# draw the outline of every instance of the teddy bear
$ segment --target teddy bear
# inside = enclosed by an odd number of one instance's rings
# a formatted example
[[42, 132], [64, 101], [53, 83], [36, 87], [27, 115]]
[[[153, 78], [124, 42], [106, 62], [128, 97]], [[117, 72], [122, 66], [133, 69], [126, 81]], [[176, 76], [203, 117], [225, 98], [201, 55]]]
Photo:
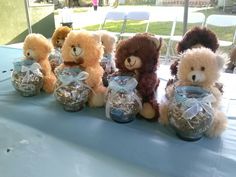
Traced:
[[115, 72], [116, 69], [114, 59], [114, 53], [116, 45], [117, 37], [113, 34], [105, 30], [102, 30], [98, 31], [98, 35], [99, 34], [101, 38], [101, 42], [104, 48], [104, 52], [103, 57], [100, 63], [104, 70], [103, 78], [102, 78], [104, 86], [108, 87], [108, 79], [109, 75], [110, 75]]
[[62, 63], [61, 49], [64, 43], [65, 39], [70, 31], [72, 29], [66, 26], [61, 26], [57, 28], [56, 28], [52, 36], [51, 41], [54, 48], [54, 49], [50, 55], [49, 58], [50, 63], [53, 71], [54, 71], [54, 69]]
[[106, 87], [104, 87], [102, 82], [102, 78], [104, 71], [99, 62], [100, 62], [104, 52], [103, 47], [100, 41], [101, 41], [100, 36], [85, 30], [76, 31], [72, 30], [68, 35], [62, 47], [62, 53], [63, 63], [56, 68], [56, 70], [62, 70], [65, 68], [79, 68], [84, 72], [88, 73], [88, 77], [86, 78], [85, 83], [93, 90], [89, 96], [88, 103], [90, 107], [98, 107], [103, 106], [105, 102], [104, 97], [106, 91]]
[[[188, 49], [196, 48], [201, 47], [205, 47], [210, 49], [215, 53], [217, 50], [219, 46], [218, 40], [216, 34], [211, 30], [206, 27], [203, 27], [195, 26], [188, 31], [186, 32], [181, 41], [178, 42], [176, 46], [177, 53], [180, 54], [184, 52]], [[171, 75], [174, 77], [171, 79], [167, 82], [167, 86], [174, 83], [175, 82], [177, 78], [177, 74], [179, 59], [177, 59], [170, 65]], [[217, 82], [216, 81], [216, 86], [223, 94], [223, 86], [221, 83]]]
[[41, 66], [41, 70], [43, 74], [43, 90], [47, 93], [52, 93], [54, 90], [55, 85], [56, 81], [56, 78], [53, 72], [52, 71], [50, 63], [48, 58], [50, 53], [52, 49], [52, 46], [48, 39], [46, 39], [43, 35], [34, 33], [30, 33], [32, 34], [27, 35], [24, 41], [23, 45], [23, 49], [24, 55], [26, 60], [33, 60], [37, 62]]
[[116, 66], [118, 69], [117, 73], [124, 75], [132, 75], [136, 78], [137, 82], [137, 90], [142, 100], [142, 108], [139, 114], [146, 119], [156, 121], [159, 116], [159, 105], [156, 98], [156, 94], [158, 86], [160, 81], [156, 73], [159, 59], [160, 50], [162, 42], [162, 38], [158, 39], [152, 35], [147, 33], [139, 33], [132, 37], [124, 40], [120, 41], [116, 48], [115, 59]]
[[230, 73], [236, 73], [236, 47], [235, 47], [231, 50], [230, 55], [230, 60], [227, 62], [225, 72]]
[[[189, 49], [180, 55], [180, 59], [178, 67], [177, 76], [177, 80], [173, 85], [169, 85], [165, 96], [162, 100], [160, 104], [160, 123], [167, 125], [174, 122], [170, 121], [173, 114], [177, 114], [171, 106], [173, 104], [176, 92], [177, 88], [182, 87], [196, 87], [204, 90], [211, 95], [211, 98], [208, 97], [209, 102], [205, 103], [200, 103], [205, 105], [205, 107], [198, 107], [199, 110], [205, 109], [206, 106], [209, 111], [207, 112], [211, 112], [213, 120], [208, 129], [204, 132], [207, 136], [212, 137], [216, 137], [220, 135], [225, 129], [227, 125], [227, 119], [224, 113], [220, 110], [221, 94], [219, 90], [214, 85], [217, 81], [220, 75], [220, 71], [224, 64], [224, 58], [223, 58], [216, 54], [210, 49], [204, 47]], [[183, 114], [179, 114], [177, 118], [180, 120], [183, 116]], [[202, 129], [204, 127], [199, 127]], [[183, 95], [186, 96], [187, 94]]]

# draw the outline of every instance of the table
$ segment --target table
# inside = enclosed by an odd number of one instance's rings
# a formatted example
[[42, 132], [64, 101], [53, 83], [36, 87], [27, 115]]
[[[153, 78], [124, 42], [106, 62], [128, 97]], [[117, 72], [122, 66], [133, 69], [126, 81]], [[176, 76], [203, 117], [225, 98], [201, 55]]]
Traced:
[[[38, 96], [26, 98], [19, 95], [12, 86], [10, 80], [10, 70], [14, 59], [22, 56], [22, 51], [18, 49], [9, 48], [1, 46], [0, 49], [1, 58], [0, 73], [0, 177], [7, 177], [108, 177], [176, 177], [230, 177], [235, 176], [236, 168], [236, 114], [232, 112], [229, 118], [229, 125], [226, 131], [219, 138], [211, 139], [204, 137], [200, 140], [195, 142], [186, 142], [177, 138], [173, 131], [158, 124], [139, 119], [127, 124], [119, 124], [105, 118], [105, 113], [104, 108], [86, 108], [79, 112], [71, 113], [65, 112], [59, 104], [55, 100], [53, 96], [42, 93]], [[160, 66], [159, 76], [162, 80], [159, 92], [164, 88], [167, 75], [161, 74], [163, 70], [168, 70], [167, 66]], [[227, 100], [227, 104], [226, 113], [229, 106], [234, 100]], [[2, 70], [7, 71], [2, 74]]]

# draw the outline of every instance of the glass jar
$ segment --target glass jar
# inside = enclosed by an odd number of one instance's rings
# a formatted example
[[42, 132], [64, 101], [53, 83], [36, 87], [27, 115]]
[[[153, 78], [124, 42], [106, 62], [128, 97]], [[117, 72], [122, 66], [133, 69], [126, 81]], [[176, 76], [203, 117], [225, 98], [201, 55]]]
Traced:
[[170, 105], [169, 112], [170, 125], [172, 126], [176, 133], [181, 139], [189, 141], [195, 141], [200, 139], [207, 130], [208, 130], [212, 123], [213, 117], [213, 110], [211, 104], [214, 100], [214, 96], [207, 91], [199, 87], [189, 86], [180, 86], [175, 88], [175, 93]]
[[88, 77], [88, 73], [78, 68], [65, 68], [62, 70], [56, 70], [56, 75], [58, 79], [57, 83], [56, 84], [56, 88], [54, 92], [54, 95], [57, 101], [63, 105], [65, 111], [68, 111], [73, 112], [81, 110], [84, 106], [88, 99], [89, 94], [91, 90], [91, 89], [85, 82], [85, 81]]
[[104, 73], [102, 78], [103, 84], [106, 88], [108, 85], [109, 75], [110, 75], [115, 72], [115, 65], [113, 60], [113, 56], [110, 54], [106, 54], [108, 55], [104, 55], [100, 63], [100, 64], [104, 70]]
[[41, 89], [43, 86], [43, 75], [40, 69], [41, 69], [41, 67], [38, 63], [33, 60], [20, 60], [22, 61], [17, 61], [12, 64], [14, 64], [14, 68], [11, 76], [11, 80], [12, 84], [17, 91], [23, 96], [27, 97], [32, 96], [39, 94]]
[[107, 98], [106, 107], [106, 117], [112, 119], [117, 122], [122, 123], [126, 123], [134, 120], [136, 114], [140, 111], [142, 106], [141, 99], [137, 94], [136, 88], [137, 84], [137, 82], [135, 78], [128, 76], [118, 76], [111, 78], [111, 81], [109, 82]]
[[55, 69], [55, 68], [61, 64], [62, 62], [62, 58], [61, 49], [59, 48], [55, 48], [51, 54], [49, 56], [49, 60], [53, 73]]

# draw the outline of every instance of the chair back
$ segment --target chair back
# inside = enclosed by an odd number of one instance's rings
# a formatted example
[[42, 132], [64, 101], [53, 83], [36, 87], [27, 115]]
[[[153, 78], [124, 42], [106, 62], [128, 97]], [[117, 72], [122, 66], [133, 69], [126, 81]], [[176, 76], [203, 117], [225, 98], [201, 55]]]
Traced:
[[[236, 16], [234, 15], [210, 15], [206, 20], [205, 26], [209, 28], [211, 28], [211, 30], [215, 32], [219, 40], [219, 43], [221, 47], [229, 47], [235, 45], [236, 35]], [[224, 30], [224, 35], [217, 35], [217, 31], [220, 30]], [[233, 39], [229, 40], [225, 39], [223, 40], [227, 35], [227, 38], [233, 37], [231, 38]], [[231, 37], [228, 37], [229, 36]]]

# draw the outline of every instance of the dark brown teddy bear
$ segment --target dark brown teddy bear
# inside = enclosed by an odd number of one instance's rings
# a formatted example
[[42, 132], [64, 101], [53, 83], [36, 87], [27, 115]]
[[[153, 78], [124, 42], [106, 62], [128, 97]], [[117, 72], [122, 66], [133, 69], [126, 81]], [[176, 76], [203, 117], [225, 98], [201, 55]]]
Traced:
[[230, 55], [230, 60], [227, 62], [225, 72], [230, 73], [236, 73], [236, 47], [235, 47], [231, 50]]
[[115, 58], [116, 66], [119, 70], [118, 73], [123, 75], [125, 74], [130, 75], [134, 75], [138, 82], [137, 89], [142, 99], [142, 109], [139, 114], [146, 119], [151, 120], [156, 120], [159, 116], [159, 105], [156, 98], [156, 91], [160, 81], [157, 76], [156, 72], [158, 64], [159, 56], [162, 40], [158, 39], [151, 35], [147, 33], [140, 33], [131, 38], [121, 41], [117, 46]]

